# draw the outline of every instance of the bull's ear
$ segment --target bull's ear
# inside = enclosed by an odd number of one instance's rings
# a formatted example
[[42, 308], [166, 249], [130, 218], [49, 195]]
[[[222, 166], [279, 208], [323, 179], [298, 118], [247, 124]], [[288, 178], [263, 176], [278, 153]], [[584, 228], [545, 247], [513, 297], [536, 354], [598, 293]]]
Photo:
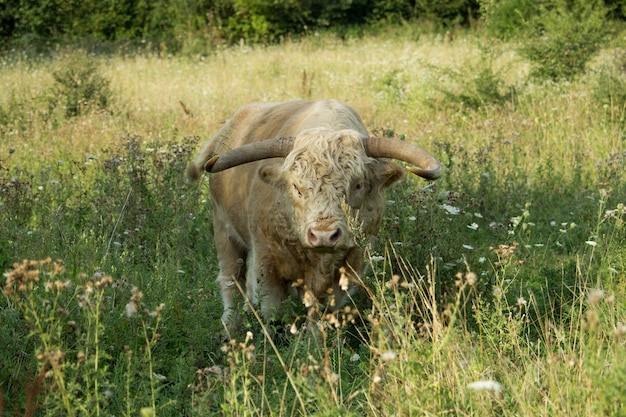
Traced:
[[258, 170], [257, 173], [260, 179], [265, 182], [269, 184], [275, 185], [279, 183], [281, 178], [280, 171], [282, 164], [277, 162], [264, 163]]
[[405, 175], [405, 169], [396, 163], [390, 161], [376, 160], [376, 163], [373, 164], [373, 171], [376, 182], [380, 184], [384, 188], [392, 186], [400, 182], [404, 179]]

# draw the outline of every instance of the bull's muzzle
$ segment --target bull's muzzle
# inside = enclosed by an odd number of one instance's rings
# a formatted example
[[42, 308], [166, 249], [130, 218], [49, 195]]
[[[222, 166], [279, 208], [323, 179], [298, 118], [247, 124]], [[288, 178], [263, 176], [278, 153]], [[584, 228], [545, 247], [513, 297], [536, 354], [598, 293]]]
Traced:
[[346, 235], [338, 223], [329, 224], [326, 222], [318, 222], [307, 229], [307, 243], [314, 249], [334, 249], [338, 247], [344, 246]]

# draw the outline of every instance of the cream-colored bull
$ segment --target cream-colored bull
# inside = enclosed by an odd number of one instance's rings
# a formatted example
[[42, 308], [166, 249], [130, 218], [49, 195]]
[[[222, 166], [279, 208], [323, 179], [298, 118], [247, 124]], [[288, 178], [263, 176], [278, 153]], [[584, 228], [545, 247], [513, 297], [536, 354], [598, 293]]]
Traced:
[[424, 149], [400, 140], [369, 137], [361, 118], [352, 108], [333, 100], [254, 104], [240, 108], [203, 148], [188, 170], [188, 176], [196, 180], [203, 170], [211, 172], [210, 185], [214, 209], [214, 234], [220, 270], [217, 280], [220, 286], [224, 307], [222, 320], [230, 333], [236, 330], [237, 316], [235, 298], [239, 292], [238, 288], [245, 288], [247, 298], [253, 304], [258, 304], [265, 319], [270, 320], [290, 292], [296, 292], [310, 304], [311, 298], [332, 308], [341, 306], [353, 285], [346, 291], [339, 286], [340, 268], [350, 274], [361, 274], [363, 270], [363, 255], [354, 241], [348, 222], [349, 215], [355, 217], [365, 236], [371, 238], [377, 234], [383, 214], [385, 189], [403, 179], [405, 170], [397, 164], [380, 158], [393, 158], [413, 164], [407, 170], [428, 179], [436, 179], [441, 173], [440, 163]]

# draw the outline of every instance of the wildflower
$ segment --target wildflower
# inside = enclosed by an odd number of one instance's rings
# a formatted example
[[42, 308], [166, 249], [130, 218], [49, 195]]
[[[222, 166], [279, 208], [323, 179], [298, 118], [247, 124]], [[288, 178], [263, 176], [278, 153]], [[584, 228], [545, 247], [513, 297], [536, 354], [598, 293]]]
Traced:
[[299, 334], [298, 333], [299, 331], [297, 327], [295, 322], [291, 325], [290, 329], [290, 333], [293, 335]]
[[375, 256], [370, 256], [370, 260], [373, 262], [379, 262], [384, 260], [385, 258], [383, 256], [377, 255], [373, 255]]
[[597, 289], [591, 289], [588, 294], [588, 296], [587, 301], [589, 305], [596, 305], [603, 299], [605, 294], [603, 290]]
[[157, 381], [162, 382], [168, 379], [164, 376], [164, 375], [153, 372], [153, 376]]
[[477, 280], [477, 275], [473, 272], [469, 272], [465, 274], [465, 278], [466, 282], [469, 286], [473, 286], [476, 284]]
[[303, 303], [305, 307], [309, 308], [315, 305], [317, 300], [315, 296], [310, 290], [306, 290], [304, 294], [303, 299]]
[[525, 298], [521, 296], [517, 298], [517, 304], [520, 309], [526, 308], [527, 304], [527, 302]]
[[465, 249], [469, 250], [473, 250], [474, 248], [474, 247], [470, 245], [466, 245], [464, 244], [461, 246]]
[[589, 240], [588, 239], [585, 243], [593, 247], [597, 246], [597, 242], [595, 241]]
[[407, 219], [410, 221], [416, 221], [417, 217], [416, 219], [416, 216], [411, 216]]
[[515, 216], [510, 219], [510, 223], [512, 226], [514, 228], [518, 226], [521, 220], [521, 216]]
[[444, 209], [448, 214], [455, 215], [459, 214], [461, 210], [459, 208], [452, 206], [448, 204], [442, 204], [440, 207]]
[[387, 288], [393, 288], [397, 286], [400, 280], [400, 276], [396, 274], [394, 274], [391, 278], [389, 282], [386, 283]]
[[622, 324], [623, 323], [618, 323], [614, 331], [615, 336], [619, 338], [620, 338], [626, 335], [626, 325]]
[[384, 362], [389, 362], [393, 361], [396, 357], [396, 353], [392, 351], [387, 351], [381, 354], [381, 360]]
[[340, 267], [339, 270], [340, 276], [339, 280], [339, 284], [340, 288], [344, 291], [347, 291], [349, 288], [349, 280], [345, 267]]
[[468, 388], [474, 391], [482, 391], [501, 392], [502, 388], [501, 384], [495, 381], [491, 380], [481, 380], [483, 381], [478, 381], [468, 384]]
[[479, 227], [477, 223], [474, 222], [472, 223], [471, 224], [466, 226], [468, 228], [472, 230], [477, 230]]
[[360, 359], [360, 355], [358, 353], [354, 353], [350, 358], [350, 362], [358, 362]]
[[138, 307], [135, 301], [131, 300], [126, 304], [125, 309], [125, 313], [128, 318], [132, 317], [138, 313]]
[[478, 262], [482, 264], [482, 263], [486, 262], [486, 258], [484, 257], [480, 257], [478, 260]]

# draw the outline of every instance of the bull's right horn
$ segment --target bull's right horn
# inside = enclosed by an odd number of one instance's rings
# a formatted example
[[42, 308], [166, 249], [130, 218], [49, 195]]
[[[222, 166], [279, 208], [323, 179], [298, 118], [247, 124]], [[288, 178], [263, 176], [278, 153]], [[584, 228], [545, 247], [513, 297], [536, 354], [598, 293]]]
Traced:
[[376, 158], [390, 158], [406, 162], [416, 166], [408, 166], [407, 170], [426, 179], [433, 180], [438, 178], [442, 172], [442, 168], [440, 162], [426, 150], [416, 145], [396, 139], [388, 138], [369, 137], [361, 140], [368, 156]]
[[294, 137], [287, 137], [285, 138], [273, 138], [247, 144], [228, 151], [221, 155], [212, 156], [204, 165], [204, 170], [211, 173], [215, 173], [247, 163], [269, 158], [286, 157], [293, 148]]

